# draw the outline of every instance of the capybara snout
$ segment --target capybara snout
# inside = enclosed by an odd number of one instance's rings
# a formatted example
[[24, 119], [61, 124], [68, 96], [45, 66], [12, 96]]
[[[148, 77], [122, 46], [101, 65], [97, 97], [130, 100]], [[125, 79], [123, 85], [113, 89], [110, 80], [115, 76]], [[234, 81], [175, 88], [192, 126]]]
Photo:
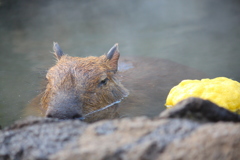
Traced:
[[56, 93], [55, 93], [52, 99], [49, 103], [47, 107], [46, 117], [52, 118], [67, 119], [72, 119], [81, 118], [83, 117], [82, 112], [82, 104], [80, 100], [78, 100], [78, 97], [69, 91], [64, 92], [60, 91]]
[[[121, 84], [116, 75], [118, 68], [118, 60], [120, 55], [118, 48], [118, 44], [116, 44], [110, 49], [108, 53], [103, 55], [99, 57], [88, 57], [84, 58], [76, 57], [72, 57], [64, 54], [60, 47], [57, 43], [54, 43], [53, 48], [57, 61], [56, 65], [49, 69], [46, 77], [48, 82], [44, 93], [41, 99], [41, 106], [46, 109], [46, 116], [48, 117], [64, 119], [70, 119], [77, 118], [88, 119], [88, 121], [94, 121], [100, 119], [112, 117], [115, 111], [117, 106], [117, 102], [128, 95], [127, 89]], [[110, 105], [113, 104], [112, 109], [107, 108], [105, 113], [97, 114], [91, 117], [91, 113], [94, 113], [98, 110], [100, 110], [105, 107]]]

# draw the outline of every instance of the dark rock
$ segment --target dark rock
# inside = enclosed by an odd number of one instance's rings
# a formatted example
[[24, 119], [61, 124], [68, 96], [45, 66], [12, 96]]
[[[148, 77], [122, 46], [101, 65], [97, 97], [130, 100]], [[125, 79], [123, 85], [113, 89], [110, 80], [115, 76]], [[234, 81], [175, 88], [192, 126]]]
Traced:
[[166, 110], [161, 113], [160, 116], [162, 118], [181, 118], [194, 119], [198, 121], [209, 121], [214, 122], [221, 121], [225, 121], [240, 122], [240, 115], [237, 114], [229, 111], [227, 109], [220, 107], [214, 103], [208, 100], [205, 100], [198, 98], [191, 97], [180, 102], [172, 108]]
[[[191, 98], [180, 103], [172, 109], [168, 109], [162, 113], [160, 117], [152, 119], [146, 117], [126, 118], [111, 120], [105, 120], [89, 124], [76, 120], [67, 120], [63, 121], [55, 119], [39, 118], [29, 118], [25, 120], [17, 122], [13, 125], [0, 131], [0, 159], [17, 159], [21, 160], [34, 159], [49, 159], [56, 160], [67, 159], [76, 160], [80, 159], [87, 160], [91, 159], [100, 160], [116, 160], [139, 159], [143, 160], [158, 159], [182, 159], [186, 160], [215, 159], [238, 159], [240, 156], [239, 148], [240, 150], [240, 123], [235, 123], [240, 120], [238, 116], [223, 109], [208, 101], [194, 98]], [[235, 121], [233, 122], [223, 122], [213, 123], [213, 121]]]
[[200, 125], [196, 122], [192, 122], [185, 120], [167, 120], [157, 119], [153, 120], [143, 117], [137, 117], [139, 118], [114, 120], [112, 124], [117, 128], [114, 132], [106, 135], [99, 135], [95, 128], [104, 125], [109, 122], [104, 121], [96, 123], [91, 125], [85, 130], [84, 135], [89, 135], [84, 137], [79, 137], [78, 146], [77, 148], [72, 147], [56, 154], [50, 157], [56, 159], [79, 159], [80, 156], [82, 160], [83, 159], [140, 159], [142, 156], [142, 159], [149, 157], [149, 158], [156, 157], [163, 152], [165, 147], [174, 140], [181, 139], [188, 136], [192, 132]]
[[12, 126], [1, 131], [0, 134], [0, 157], [4, 160], [7, 156], [10, 159], [47, 159], [48, 155], [50, 155], [59, 151], [64, 147], [71, 142], [75, 142], [77, 138], [81, 135], [83, 130], [88, 126], [84, 122], [70, 120], [68, 121], [62, 121], [54, 119], [34, 118], [29, 118], [25, 120], [17, 122]]
[[207, 124], [200, 127], [190, 134], [187, 138], [176, 141], [170, 144], [166, 147], [164, 152], [157, 159], [174, 159], [195, 160], [203, 160], [208, 159], [215, 160], [235, 160], [239, 159], [240, 155], [239, 148], [240, 150], [240, 137], [239, 133], [240, 129], [240, 124], [228, 123], [217, 123], [213, 124]]

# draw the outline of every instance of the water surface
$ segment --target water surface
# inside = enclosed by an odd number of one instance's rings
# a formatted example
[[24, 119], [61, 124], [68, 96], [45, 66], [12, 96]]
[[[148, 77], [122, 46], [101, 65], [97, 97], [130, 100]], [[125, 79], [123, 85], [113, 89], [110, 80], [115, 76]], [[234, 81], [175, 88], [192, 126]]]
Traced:
[[57, 41], [66, 52], [73, 56], [86, 56], [90, 55], [99, 56], [108, 51], [111, 46], [117, 42], [119, 43], [121, 56], [146, 56], [156, 58], [165, 58], [188, 66], [199, 70], [208, 74], [210, 78], [221, 76], [228, 77], [240, 81], [239, 67], [240, 52], [240, 3], [236, 0], [231, 0], [227, 1], [223, 0], [180, 0], [154, 0], [150, 1], [138, 0], [129, 1], [125, 0], [121, 1], [114, 0], [110, 1], [104, 0], [99, 1], [95, 0], [91, 1], [83, 0], [79, 1], [75, 0], [70, 1], [56, 0], [42, 1], [18, 0], [0, 0], [0, 7], [0, 102], [0, 124], [4, 126], [10, 124], [14, 121], [22, 117], [22, 110], [29, 102], [33, 98], [41, 92], [41, 82], [47, 69], [55, 63], [53, 56], [50, 52], [52, 48], [53, 41]]

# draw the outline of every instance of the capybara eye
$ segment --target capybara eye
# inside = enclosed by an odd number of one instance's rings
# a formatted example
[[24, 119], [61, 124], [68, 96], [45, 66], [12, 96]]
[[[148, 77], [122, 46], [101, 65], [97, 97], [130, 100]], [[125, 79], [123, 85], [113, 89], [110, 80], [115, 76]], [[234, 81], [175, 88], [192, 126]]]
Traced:
[[99, 86], [100, 87], [107, 84], [107, 81], [110, 79], [106, 78], [105, 79], [100, 81]]

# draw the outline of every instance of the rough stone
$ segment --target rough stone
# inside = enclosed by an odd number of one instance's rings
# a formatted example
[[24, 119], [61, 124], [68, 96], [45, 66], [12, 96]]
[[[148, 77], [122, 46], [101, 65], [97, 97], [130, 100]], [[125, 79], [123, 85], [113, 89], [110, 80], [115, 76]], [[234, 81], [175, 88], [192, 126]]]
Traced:
[[219, 106], [212, 102], [208, 100], [204, 100], [199, 98], [191, 97], [189, 98], [184, 100], [175, 105], [173, 108], [163, 111], [160, 115], [161, 118], [185, 118], [200, 121], [204, 121], [208, 122], [209, 121], [214, 122], [221, 121], [240, 122], [240, 115], [239, 115]]
[[66, 121], [62, 121], [54, 119], [35, 118], [31, 117], [25, 120], [20, 121], [8, 128], [7, 128], [0, 132], [0, 158], [3, 159], [47, 159], [48, 155], [50, 155], [59, 151], [64, 147], [71, 142], [75, 142], [75, 141], [86, 127], [87, 125], [83, 122], [71, 120]]
[[[165, 148], [165, 152], [158, 157], [158, 159], [169, 159], [200, 160], [206, 159], [227, 160], [236, 160], [240, 158], [240, 134], [239, 136], [240, 128], [240, 124], [228, 123], [218, 123], [214, 124], [207, 124], [200, 127], [190, 134], [187, 138], [176, 141], [170, 144]], [[168, 154], [173, 153], [175, 154]]]
[[189, 160], [216, 159], [238, 159], [240, 156], [240, 123], [237, 115], [220, 108], [214, 104], [200, 99], [191, 98], [180, 103], [174, 108], [164, 111], [159, 117], [151, 118], [144, 117], [126, 118], [111, 120], [104, 120], [89, 124], [76, 120], [67, 120], [63, 121], [55, 119], [39, 118], [31, 117], [25, 120], [17, 122], [13, 125], [0, 131], [0, 159], [16, 159], [20, 160], [35, 159], [50, 159], [54, 160], [69, 159], [77, 160], [81, 159], [86, 160], [90, 159], [101, 160], [116, 160], [139, 159], [143, 160], [162, 159], [168, 159], [172, 160], [179, 159]]

